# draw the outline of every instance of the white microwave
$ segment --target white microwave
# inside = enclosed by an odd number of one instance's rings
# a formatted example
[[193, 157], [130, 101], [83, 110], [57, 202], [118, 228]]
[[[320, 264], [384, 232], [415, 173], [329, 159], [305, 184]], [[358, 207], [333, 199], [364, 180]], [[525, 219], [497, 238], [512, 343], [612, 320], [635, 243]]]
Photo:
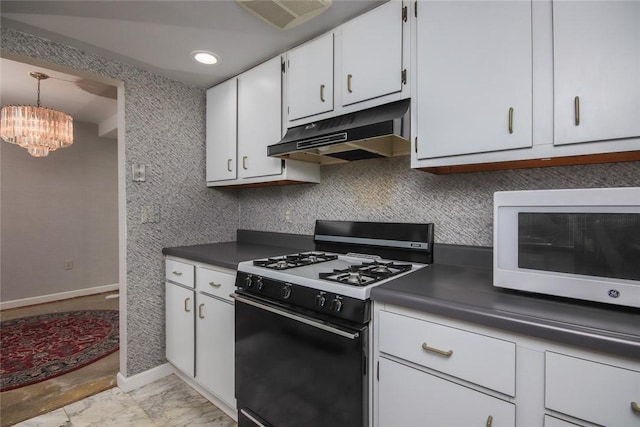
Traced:
[[494, 243], [493, 276], [494, 286], [532, 292], [640, 308], [640, 187], [620, 188], [575, 189], [496, 192], [494, 196]]

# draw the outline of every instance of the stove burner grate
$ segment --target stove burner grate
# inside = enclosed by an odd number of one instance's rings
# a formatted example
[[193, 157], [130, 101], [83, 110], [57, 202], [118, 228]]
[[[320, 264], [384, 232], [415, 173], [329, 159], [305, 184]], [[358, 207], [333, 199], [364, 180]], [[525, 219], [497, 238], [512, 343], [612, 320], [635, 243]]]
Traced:
[[400, 264], [393, 262], [373, 261], [375, 262], [352, 265], [345, 269], [335, 269], [331, 272], [319, 273], [319, 278], [344, 284], [354, 286], [363, 286], [383, 280], [411, 270], [412, 264]]
[[256, 260], [252, 263], [257, 266], [275, 270], [282, 270], [309, 265], [316, 264], [337, 259], [339, 255], [320, 252], [305, 252], [301, 253], [276, 257], [271, 257], [266, 259]]

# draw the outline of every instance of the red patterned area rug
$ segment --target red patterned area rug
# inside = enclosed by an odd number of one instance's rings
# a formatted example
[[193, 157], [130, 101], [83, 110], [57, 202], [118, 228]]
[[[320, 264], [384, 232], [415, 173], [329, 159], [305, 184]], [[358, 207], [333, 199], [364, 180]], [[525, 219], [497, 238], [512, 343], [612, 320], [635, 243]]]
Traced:
[[68, 312], [46, 314], [4, 321], [0, 323], [0, 391], [6, 391], [47, 380], [83, 367], [118, 350], [119, 346], [118, 310], [81, 310]]

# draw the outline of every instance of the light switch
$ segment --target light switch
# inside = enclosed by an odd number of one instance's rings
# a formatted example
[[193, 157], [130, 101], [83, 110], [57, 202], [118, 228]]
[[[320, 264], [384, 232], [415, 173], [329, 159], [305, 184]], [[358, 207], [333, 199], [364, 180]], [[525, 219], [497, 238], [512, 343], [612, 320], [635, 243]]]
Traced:
[[146, 167], [145, 165], [137, 164], [133, 164], [132, 167], [132, 180], [135, 182], [144, 182], [146, 179]]

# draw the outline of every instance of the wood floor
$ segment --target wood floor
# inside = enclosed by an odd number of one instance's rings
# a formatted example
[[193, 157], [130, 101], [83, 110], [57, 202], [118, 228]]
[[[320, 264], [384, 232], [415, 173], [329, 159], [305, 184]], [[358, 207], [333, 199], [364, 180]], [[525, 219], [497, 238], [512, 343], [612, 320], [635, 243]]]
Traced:
[[[119, 370], [119, 351], [89, 365], [64, 375], [39, 383], [0, 393], [0, 420], [2, 427], [13, 425], [19, 422], [51, 411], [116, 386], [116, 376]], [[119, 301], [116, 296], [118, 292], [112, 292], [25, 307], [0, 311], [0, 320], [6, 320], [48, 313], [70, 311], [80, 309], [118, 309]]]

